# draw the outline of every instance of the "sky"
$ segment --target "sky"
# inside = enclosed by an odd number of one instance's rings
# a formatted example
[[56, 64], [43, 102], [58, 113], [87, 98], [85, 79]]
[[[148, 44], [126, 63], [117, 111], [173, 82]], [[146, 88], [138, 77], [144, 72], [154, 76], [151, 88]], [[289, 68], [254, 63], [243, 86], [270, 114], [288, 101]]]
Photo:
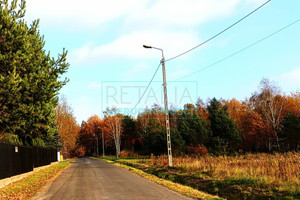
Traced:
[[[68, 52], [67, 60], [70, 65], [68, 72], [64, 75], [70, 80], [60, 92], [60, 96], [66, 98], [69, 105], [73, 108], [76, 119], [79, 124], [94, 114], [101, 116], [107, 107], [115, 106], [122, 112], [134, 115], [147, 106], [150, 107], [155, 103], [163, 107], [162, 68], [157, 68], [162, 58], [161, 52], [156, 49], [143, 49], [144, 44], [163, 49], [166, 60], [196, 46], [221, 31], [263, 4], [267, 0], [114, 0], [54, 0], [50, 1], [40, 0], [27, 0], [26, 15], [25, 19], [29, 25], [34, 19], [40, 19], [40, 33], [45, 36], [45, 51], [50, 51], [52, 57], [56, 57], [65, 48]], [[300, 25], [299, 0], [289, 0], [285, 1], [274, 0], [238, 24], [216, 38], [188, 53], [165, 63], [169, 106], [180, 108], [186, 103], [195, 103], [199, 97], [204, 101], [212, 97], [227, 99], [235, 98], [241, 100], [248, 98], [257, 90], [260, 82], [264, 78], [268, 78], [280, 87], [283, 93], [287, 94], [298, 91], [300, 86], [300, 38]], [[156, 75], [146, 94], [141, 98], [144, 91], [156, 70]], [[268, 36], [292, 23], [292, 25], [269, 37]]]

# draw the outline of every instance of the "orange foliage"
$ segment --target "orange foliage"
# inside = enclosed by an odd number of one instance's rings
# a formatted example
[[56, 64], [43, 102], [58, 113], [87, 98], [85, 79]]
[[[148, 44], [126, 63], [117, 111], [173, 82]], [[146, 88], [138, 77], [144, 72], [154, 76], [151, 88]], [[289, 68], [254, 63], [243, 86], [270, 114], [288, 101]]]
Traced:
[[127, 157], [138, 157], [138, 153], [137, 155], [136, 153], [123, 150], [120, 152], [120, 157], [124, 157], [122, 158]]
[[187, 149], [189, 155], [193, 155], [198, 157], [202, 156], [206, 156], [208, 154], [208, 150], [207, 149], [204, 145], [201, 145], [197, 144], [199, 145], [194, 146], [196, 145], [192, 145], [187, 148]]
[[285, 107], [284, 111], [283, 109], [284, 116], [288, 114], [289, 113], [291, 113], [298, 117], [300, 117], [300, 93], [298, 92], [299, 93], [292, 94], [292, 95], [285, 98], [285, 103], [284, 101]]
[[67, 105], [67, 103], [65, 99], [61, 99], [60, 103], [58, 105], [55, 110], [56, 117], [56, 121], [58, 128], [59, 135], [60, 135], [63, 146], [63, 153], [65, 157], [69, 157], [70, 153], [74, 151], [75, 151], [76, 145], [76, 140], [77, 140], [80, 129], [80, 128], [76, 121], [72, 111], [71, 107]]
[[249, 104], [243, 103], [240, 102], [235, 99], [233, 99], [229, 101], [224, 101], [225, 106], [227, 107], [227, 111], [230, 118], [234, 121], [242, 135], [243, 141], [240, 146], [240, 148], [250, 150], [248, 149], [253, 149], [258, 150], [258, 148], [265, 148], [270, 131], [270, 129], [268, 125], [264, 122], [262, 116], [250, 108]]

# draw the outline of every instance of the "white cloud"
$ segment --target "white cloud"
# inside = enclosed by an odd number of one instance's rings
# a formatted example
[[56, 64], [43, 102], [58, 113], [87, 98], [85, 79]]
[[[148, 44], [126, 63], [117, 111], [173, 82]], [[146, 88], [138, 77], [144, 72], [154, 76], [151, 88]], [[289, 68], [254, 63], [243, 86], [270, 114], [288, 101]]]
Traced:
[[272, 79], [279, 83], [279, 85], [282, 89], [283, 87], [284, 92], [290, 92], [295, 91], [300, 89], [300, 67], [296, 68], [291, 71], [285, 73], [279, 76], [273, 77]]
[[[132, 30], [157, 27], [168, 28], [174, 27], [179, 28], [184, 28], [197, 25], [212, 19], [223, 17], [229, 14], [234, 10], [236, 6], [241, 0], [175, 0], [171, 1], [167, 0], [154, 1], [150, 0], [108, 0], [87, 0], [83, 1], [75, 0], [54, 0], [50, 1], [42, 0], [31, 0], [27, 2], [27, 11], [26, 20], [31, 21], [37, 18], [41, 18], [41, 23], [47, 25], [47, 27], [61, 27], [70, 31], [86, 28], [93, 28], [102, 26], [116, 19], [120, 19], [125, 21], [123, 29], [132, 31]], [[260, 0], [245, 0], [251, 2]]]
[[70, 52], [70, 63], [73, 65], [86, 65], [84, 66], [95, 65], [104, 61], [119, 59], [126, 60], [145, 59], [156, 58], [160, 58], [161, 55], [159, 51], [144, 49], [142, 44], [149, 44], [153, 46], [159, 47], [163, 49], [165, 53], [165, 57], [167, 58], [191, 47], [200, 42], [197, 36], [197, 33], [192, 31], [188, 32], [150, 32], [135, 32], [125, 35], [121, 36], [113, 41], [111, 43], [99, 46], [95, 46], [88, 44], [78, 49], [76, 49]]
[[27, 2], [27, 17], [28, 21], [38, 18], [42, 19], [42, 23], [48, 26], [59, 26], [70, 29], [82, 29], [82, 28], [98, 26], [102, 24], [106, 23], [114, 19], [121, 17], [135, 9], [144, 1], [140, 0], [128, 0], [124, 1], [118, 0], [87, 0], [83, 1], [77, 0], [54, 0], [50, 1], [42, 0], [31, 0]]
[[[128, 60], [157, 58], [160, 52], [147, 52], [142, 47], [143, 43], [164, 49], [165, 57], [169, 58], [193, 47], [201, 41], [197, 30], [199, 25], [213, 19], [224, 17], [233, 13], [238, 5], [242, 0], [174, 0], [171, 2], [166, 0], [154, 1], [148, 0], [136, 1], [132, 0], [128, 2], [126, 0], [126, 6], [122, 6], [123, 4], [119, 4], [114, 0], [113, 3], [104, 4], [107, 9], [109, 8], [116, 11], [110, 11], [111, 13], [104, 12], [104, 16], [102, 21], [97, 16], [94, 20], [100, 20], [94, 23], [91, 19], [93, 24], [106, 23], [108, 26], [110, 20], [118, 18], [122, 16], [121, 25], [120, 36], [109, 42], [98, 46], [91, 43], [86, 44], [80, 48], [73, 50], [70, 55], [72, 65], [96, 65], [101, 62], [116, 59]], [[82, 5], [83, 13], [79, 12], [75, 13], [83, 19], [95, 14], [92, 9], [89, 13], [85, 13], [86, 7], [89, 3]], [[80, 19], [77, 24], [83, 23]], [[88, 19], [86, 23], [90, 23]], [[112, 13], [117, 13], [116, 16]]]

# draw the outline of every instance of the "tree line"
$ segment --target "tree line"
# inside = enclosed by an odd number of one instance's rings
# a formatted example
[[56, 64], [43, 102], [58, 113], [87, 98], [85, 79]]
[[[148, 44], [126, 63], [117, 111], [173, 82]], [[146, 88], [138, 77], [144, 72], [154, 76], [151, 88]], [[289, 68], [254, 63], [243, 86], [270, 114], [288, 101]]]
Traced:
[[[199, 156], [209, 153], [217, 155], [224, 154], [232, 154], [236, 152], [251, 152], [298, 151], [300, 143], [300, 93], [298, 92], [287, 95], [282, 94], [277, 86], [267, 79], [263, 79], [260, 84], [258, 91], [254, 92], [251, 97], [241, 101], [234, 99], [228, 100], [212, 98], [205, 103], [199, 98], [195, 104], [186, 104], [183, 109], [169, 109], [170, 118], [172, 150], [174, 155], [187, 154], [193, 154]], [[96, 115], [91, 117], [85, 122], [82, 123], [77, 142], [81, 155], [91, 155], [97, 152], [102, 152], [102, 138], [103, 136], [105, 149], [109, 153], [116, 153], [118, 157], [122, 150], [142, 154], [167, 154], [165, 119], [165, 112], [159, 105], [154, 105], [150, 108], [146, 108], [143, 112], [139, 113], [136, 119], [131, 116], [126, 116], [114, 112], [115, 108], [109, 112], [105, 112], [102, 120]], [[96, 145], [98, 142], [98, 151]]]

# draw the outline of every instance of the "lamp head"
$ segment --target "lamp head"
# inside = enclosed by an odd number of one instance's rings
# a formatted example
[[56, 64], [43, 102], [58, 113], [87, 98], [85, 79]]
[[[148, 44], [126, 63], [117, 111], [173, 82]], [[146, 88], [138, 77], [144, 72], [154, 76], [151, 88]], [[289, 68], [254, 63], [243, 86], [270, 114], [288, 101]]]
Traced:
[[144, 48], [152, 48], [152, 47], [147, 45], [143, 45]]

